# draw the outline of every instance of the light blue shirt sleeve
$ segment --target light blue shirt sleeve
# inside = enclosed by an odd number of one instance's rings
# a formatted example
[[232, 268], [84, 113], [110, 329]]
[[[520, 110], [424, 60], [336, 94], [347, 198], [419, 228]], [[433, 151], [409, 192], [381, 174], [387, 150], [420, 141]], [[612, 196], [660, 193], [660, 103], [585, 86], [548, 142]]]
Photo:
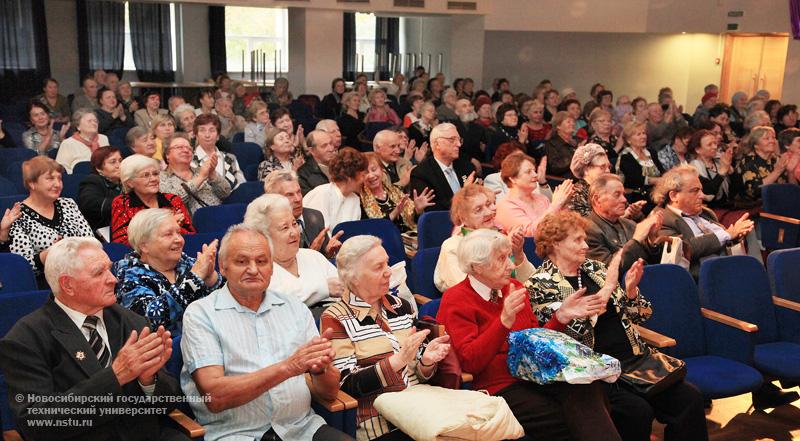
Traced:
[[183, 319], [183, 333], [181, 343], [181, 349], [184, 361], [184, 365], [190, 375], [196, 370], [204, 367], [224, 364], [223, 349], [217, 335], [214, 324], [204, 306], [209, 305], [205, 302], [205, 304], [193, 303], [186, 309]]

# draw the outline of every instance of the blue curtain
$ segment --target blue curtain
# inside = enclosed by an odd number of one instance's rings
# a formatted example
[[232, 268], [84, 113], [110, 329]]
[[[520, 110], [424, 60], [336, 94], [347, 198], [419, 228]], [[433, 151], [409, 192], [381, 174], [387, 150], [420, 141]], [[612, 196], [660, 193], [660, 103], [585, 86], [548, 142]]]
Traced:
[[392, 74], [389, 71], [388, 54], [397, 54], [399, 51], [399, 18], [395, 17], [376, 17], [375, 49], [380, 59], [376, 63], [380, 60], [380, 65], [376, 65], [375, 70], [379, 72], [379, 76], [380, 80], [388, 80]]
[[120, 2], [104, 1], [78, 0], [77, 7], [79, 55], [79, 73], [81, 78], [97, 69], [101, 69], [111, 72], [115, 72], [121, 79], [124, 65], [124, 50], [125, 38], [124, 15], [124, 4]]
[[0, 100], [8, 101], [41, 93], [42, 80], [50, 76], [50, 69], [46, 25], [43, 0], [1, 0], [0, 5]]
[[356, 34], [355, 13], [349, 12], [345, 12], [343, 15], [344, 24], [343, 22], [343, 70], [342, 77], [348, 81], [354, 81], [357, 72], [356, 47]]
[[172, 67], [172, 49], [170, 15], [170, 4], [142, 3], [129, 3], [129, 19], [133, 56], [139, 81], [172, 82], [175, 78], [175, 73]]

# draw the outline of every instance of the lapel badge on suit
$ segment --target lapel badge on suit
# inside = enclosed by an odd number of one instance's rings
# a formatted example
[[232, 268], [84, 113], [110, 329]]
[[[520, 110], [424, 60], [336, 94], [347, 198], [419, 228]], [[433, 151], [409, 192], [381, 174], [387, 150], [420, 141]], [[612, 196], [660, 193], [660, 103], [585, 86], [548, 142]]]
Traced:
[[85, 358], [85, 353], [82, 351], [77, 351], [75, 354], [75, 358], [79, 361], [83, 361], [86, 357]]

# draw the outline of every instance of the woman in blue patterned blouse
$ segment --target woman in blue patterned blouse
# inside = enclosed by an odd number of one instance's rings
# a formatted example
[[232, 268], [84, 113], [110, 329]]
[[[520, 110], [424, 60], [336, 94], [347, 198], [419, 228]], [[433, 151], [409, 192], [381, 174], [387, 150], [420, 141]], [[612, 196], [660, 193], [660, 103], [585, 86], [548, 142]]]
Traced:
[[217, 250], [217, 240], [203, 247], [195, 259], [183, 253], [184, 241], [174, 214], [170, 209], [150, 209], [141, 211], [134, 216], [128, 228], [129, 241], [134, 250], [112, 266], [118, 281], [116, 288], [117, 301], [123, 306], [147, 318], [154, 330], [162, 325], [174, 335], [182, 333], [182, 318], [184, 310], [193, 301], [206, 296], [224, 284], [224, 280], [214, 268]]

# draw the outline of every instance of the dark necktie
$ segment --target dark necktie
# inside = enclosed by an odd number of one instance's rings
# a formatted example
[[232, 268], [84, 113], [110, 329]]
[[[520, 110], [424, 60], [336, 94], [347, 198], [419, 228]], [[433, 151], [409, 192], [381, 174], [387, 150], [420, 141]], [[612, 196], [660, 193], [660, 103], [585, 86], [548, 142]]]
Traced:
[[89, 331], [89, 345], [96, 355], [101, 367], [106, 368], [110, 359], [110, 353], [106, 345], [96, 328], [99, 319], [95, 316], [87, 316], [82, 327]]
[[385, 169], [392, 183], [398, 182], [400, 179], [399, 175], [397, 171], [396, 165], [390, 163], [385, 166]]
[[494, 289], [490, 291], [490, 302], [494, 304], [499, 304], [499, 301], [501, 297], [500, 291], [495, 289]]
[[298, 225], [300, 231], [301, 237], [301, 247], [305, 248], [309, 246], [310, 244], [305, 229], [303, 220], [298, 218], [296, 221]]

